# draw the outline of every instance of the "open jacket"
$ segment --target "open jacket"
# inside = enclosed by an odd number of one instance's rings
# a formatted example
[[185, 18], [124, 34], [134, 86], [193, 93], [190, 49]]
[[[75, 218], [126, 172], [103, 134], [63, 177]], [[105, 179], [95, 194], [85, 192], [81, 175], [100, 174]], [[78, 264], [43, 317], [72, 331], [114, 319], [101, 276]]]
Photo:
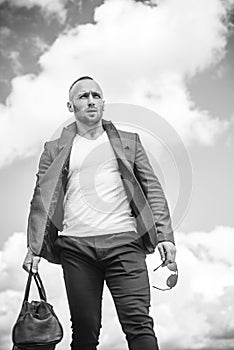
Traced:
[[[153, 253], [158, 242], [163, 241], [170, 241], [174, 243], [173, 233], [168, 205], [160, 183], [153, 170], [137, 133], [128, 132], [119, 130], [109, 121], [102, 120], [103, 127], [107, 134], [117, 159], [121, 178], [128, 198], [131, 210], [136, 219], [138, 233], [142, 236], [146, 253]], [[61, 135], [58, 139], [46, 142], [44, 146], [44, 150], [40, 158], [36, 184], [30, 206], [30, 211], [28, 221], [27, 233], [28, 245], [35, 254], [43, 257], [49, 261], [55, 263], [60, 263], [59, 257], [54, 247], [54, 243], [58, 235], [58, 231], [62, 231], [63, 227], [64, 210], [63, 203], [67, 182], [67, 177], [69, 170], [69, 159], [73, 140], [77, 132], [77, 126], [75, 121], [63, 129]]]

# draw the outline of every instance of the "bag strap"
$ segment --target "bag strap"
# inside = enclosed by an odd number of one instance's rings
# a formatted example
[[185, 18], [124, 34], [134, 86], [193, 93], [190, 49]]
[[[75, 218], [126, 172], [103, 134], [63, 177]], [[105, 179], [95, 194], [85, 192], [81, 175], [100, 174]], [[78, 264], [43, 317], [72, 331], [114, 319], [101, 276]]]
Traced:
[[34, 273], [30, 270], [28, 277], [28, 278], [25, 290], [24, 301], [28, 301], [30, 289], [31, 285], [32, 277], [33, 276], [38, 289], [39, 295], [41, 300], [45, 301], [45, 302], [47, 301], [45, 289], [43, 285], [42, 281], [38, 272], [36, 273]]
[[45, 289], [42, 282], [41, 278], [38, 272], [34, 274], [34, 279], [37, 285], [37, 286], [41, 300], [44, 300], [46, 303], [47, 299]]

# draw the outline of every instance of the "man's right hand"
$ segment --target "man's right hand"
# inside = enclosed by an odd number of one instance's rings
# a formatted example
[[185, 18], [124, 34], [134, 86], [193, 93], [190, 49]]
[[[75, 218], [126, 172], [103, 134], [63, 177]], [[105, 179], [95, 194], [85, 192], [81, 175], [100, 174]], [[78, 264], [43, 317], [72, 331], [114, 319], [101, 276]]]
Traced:
[[28, 272], [30, 272], [31, 267], [32, 268], [32, 272], [34, 273], [38, 272], [38, 266], [41, 258], [33, 253], [29, 247], [28, 246], [28, 251], [24, 260], [22, 268]]

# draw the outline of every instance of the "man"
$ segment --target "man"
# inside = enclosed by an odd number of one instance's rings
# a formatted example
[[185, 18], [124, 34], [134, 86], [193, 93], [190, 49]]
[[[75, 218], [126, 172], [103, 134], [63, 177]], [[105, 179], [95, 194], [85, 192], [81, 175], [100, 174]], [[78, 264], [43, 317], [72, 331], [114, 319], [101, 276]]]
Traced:
[[157, 245], [165, 265], [174, 261], [176, 251], [167, 202], [158, 179], [155, 175], [140, 141], [138, 134], [117, 130], [111, 122], [102, 119], [104, 108], [103, 92], [98, 84], [88, 76], [80, 78], [73, 83], [69, 91], [69, 101], [67, 105], [70, 112], [74, 113], [75, 122], [66, 127], [58, 139], [45, 143], [45, 147], [40, 159], [36, 185], [31, 203], [28, 225], [28, 251], [23, 266], [28, 272], [32, 266], [33, 271], [37, 271], [40, 257], [44, 257], [50, 262], [62, 264], [72, 323], [72, 350], [96, 350], [101, 326], [101, 304], [104, 280], [113, 297], [120, 322], [130, 350], [157, 350], [158, 346], [153, 327], [153, 319], [149, 316], [150, 298], [150, 291], [145, 257], [149, 253], [153, 253]]

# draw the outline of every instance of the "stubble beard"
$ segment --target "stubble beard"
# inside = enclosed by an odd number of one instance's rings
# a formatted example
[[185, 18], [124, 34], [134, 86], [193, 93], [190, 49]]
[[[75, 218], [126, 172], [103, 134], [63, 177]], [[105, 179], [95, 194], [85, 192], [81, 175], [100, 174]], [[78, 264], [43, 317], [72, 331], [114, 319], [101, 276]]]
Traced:
[[[92, 125], [94, 126], [99, 123], [102, 118], [103, 114], [103, 111], [98, 111], [94, 113], [97, 114], [95, 117], [90, 117], [92, 118], [87, 117], [86, 111], [85, 113], [84, 111], [82, 115], [79, 114], [81, 113], [79, 109], [74, 105], [73, 104], [73, 108], [75, 116], [75, 117], [77, 121], [83, 123], [81, 124]], [[88, 113], [91, 114], [93, 113]]]

